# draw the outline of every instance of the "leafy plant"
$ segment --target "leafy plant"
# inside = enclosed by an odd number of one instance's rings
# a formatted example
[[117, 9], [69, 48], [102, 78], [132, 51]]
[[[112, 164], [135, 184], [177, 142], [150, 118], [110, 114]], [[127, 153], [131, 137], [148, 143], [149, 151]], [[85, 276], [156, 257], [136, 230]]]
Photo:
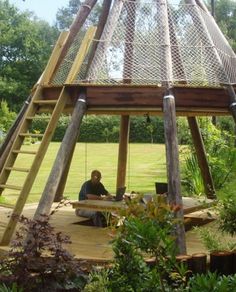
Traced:
[[219, 209], [219, 228], [221, 231], [229, 233], [232, 237], [233, 236], [236, 234], [236, 201], [232, 196], [227, 198], [226, 198], [223, 200], [221, 205]]
[[192, 154], [191, 153], [185, 160], [185, 166], [187, 175], [184, 180], [185, 182], [185, 187], [189, 192], [191, 194], [200, 195], [204, 194], [204, 186], [202, 177], [200, 169], [198, 165], [198, 163], [196, 155]]
[[0, 261], [0, 281], [8, 286], [12, 285], [13, 282], [27, 291], [40, 291], [45, 288], [49, 291], [54, 291], [58, 289], [79, 288], [83, 287], [85, 283], [85, 276], [81, 271], [78, 262], [62, 245], [70, 243], [69, 237], [64, 235], [60, 232], [55, 232], [53, 227], [49, 223], [49, 216], [42, 216], [42, 219], [38, 220], [34, 220], [21, 216], [18, 221], [22, 224], [19, 230], [16, 234], [16, 238], [13, 242], [7, 257], [6, 257]]
[[4, 284], [0, 283], [0, 292], [23, 292], [23, 289], [19, 287], [18, 287], [16, 283], [13, 283], [11, 287], [8, 287]]
[[214, 232], [208, 228], [201, 228], [197, 227], [195, 228], [199, 234], [201, 239], [202, 239], [204, 245], [209, 252], [218, 251], [230, 251], [236, 248], [236, 242], [232, 241], [226, 241], [224, 240], [224, 236], [219, 232]]
[[[123, 224], [118, 230], [113, 242], [113, 248], [115, 255], [113, 266], [103, 273], [103, 280], [100, 279], [101, 274], [93, 274], [88, 285], [89, 288], [94, 287], [100, 287], [101, 291], [155, 291], [170, 291], [170, 285], [174, 286], [179, 289], [186, 285], [185, 269], [181, 269], [176, 262], [175, 258], [176, 252], [175, 238], [173, 234], [173, 227], [178, 223], [175, 218], [175, 212], [178, 208], [172, 208], [165, 203], [159, 200], [157, 197], [145, 204], [140, 203], [141, 196], [137, 198], [127, 202], [127, 208], [121, 212], [120, 216], [125, 218]], [[179, 282], [173, 280], [170, 276], [175, 271], [179, 276]], [[147, 257], [153, 258], [153, 264], [151, 265], [144, 259]]]
[[4, 133], [6, 133], [9, 129], [13, 122], [16, 117], [16, 113], [11, 111], [10, 110], [6, 101], [2, 100], [0, 103], [0, 137], [0, 141], [1, 143], [1, 139], [4, 138]]
[[88, 280], [88, 284], [85, 287], [83, 291], [84, 292], [107, 292], [109, 291], [107, 287], [108, 287], [109, 279], [109, 271], [105, 269], [100, 270], [102, 271], [92, 271], [89, 276]]
[[[212, 176], [216, 190], [222, 188], [229, 179], [231, 174], [236, 168], [236, 151], [234, 147], [234, 137], [227, 132], [222, 130], [217, 129], [211, 122], [209, 118], [200, 118], [199, 123], [201, 127], [201, 131], [204, 142], [208, 160]], [[204, 193], [203, 181], [201, 175], [196, 156], [195, 150], [192, 145], [190, 145], [191, 151], [186, 160], [185, 166], [183, 170], [184, 174], [184, 179], [187, 183], [185, 184], [187, 189], [190, 193], [199, 195]]]
[[209, 272], [205, 275], [202, 275], [204, 274], [194, 276], [189, 282], [189, 291], [194, 292], [205, 291], [203, 292], [212, 291], [218, 291], [214, 289], [217, 287], [218, 277], [216, 273], [213, 273]]
[[200, 274], [202, 275], [196, 275], [190, 279], [187, 291], [196, 292], [202, 291], [207, 292], [213, 292], [211, 291], [220, 292], [235, 291], [236, 283], [236, 275], [228, 276], [220, 276], [215, 273], [208, 272], [206, 275]]
[[208, 228], [200, 228], [196, 227], [195, 229], [196, 229], [204, 245], [209, 252], [216, 251], [225, 250], [225, 248], [222, 244], [220, 235], [214, 232], [214, 233]]

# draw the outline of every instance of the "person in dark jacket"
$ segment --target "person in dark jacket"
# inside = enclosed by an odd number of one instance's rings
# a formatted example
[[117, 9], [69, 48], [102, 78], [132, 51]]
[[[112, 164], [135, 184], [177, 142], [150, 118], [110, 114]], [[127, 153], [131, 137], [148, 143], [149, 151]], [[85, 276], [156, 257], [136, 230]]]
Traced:
[[[79, 193], [79, 200], [103, 200], [108, 198], [111, 196], [104, 186], [101, 182], [101, 172], [97, 170], [93, 170], [91, 173], [91, 177], [89, 181], [84, 182]], [[100, 212], [89, 210], [83, 210], [77, 209], [76, 211], [76, 215], [82, 217], [91, 218], [95, 226], [101, 226], [101, 227], [106, 225], [105, 220], [106, 222], [104, 215]]]

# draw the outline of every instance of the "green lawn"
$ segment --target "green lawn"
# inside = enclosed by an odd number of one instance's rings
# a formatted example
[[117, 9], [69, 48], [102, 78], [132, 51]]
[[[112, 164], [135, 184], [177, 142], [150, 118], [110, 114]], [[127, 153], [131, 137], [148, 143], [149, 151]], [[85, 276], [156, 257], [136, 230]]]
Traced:
[[[88, 143], [77, 143], [65, 191], [65, 195], [71, 199], [76, 199], [82, 183], [87, 179], [89, 179], [91, 170], [98, 169], [102, 172], [102, 181], [108, 190], [114, 193], [115, 190], [118, 152], [118, 144], [102, 143], [104, 144]], [[129, 149], [127, 171], [127, 182], [126, 180], [127, 191], [134, 191], [144, 193], [155, 193], [155, 181], [166, 181], [166, 166], [165, 145], [159, 144], [130, 144]], [[61, 143], [51, 143], [30, 194], [28, 202], [37, 202], [42, 192], [57, 152]], [[25, 175], [21, 173], [13, 172], [7, 184], [21, 185]], [[27, 155], [22, 155], [17, 161], [17, 167], [27, 167], [30, 163], [32, 158]], [[13, 203], [16, 198], [16, 193], [10, 190], [5, 190], [3, 194], [6, 200]], [[36, 149], [39, 145], [24, 145], [24, 149], [31, 150]]]
[[[115, 192], [117, 165], [118, 153], [118, 144], [102, 143], [77, 143], [64, 195], [71, 199], [77, 199], [81, 185], [85, 180], [89, 179], [91, 170], [98, 169], [102, 172], [102, 181], [107, 189], [113, 193]], [[165, 145], [161, 144], [130, 144], [129, 147], [126, 184], [128, 193], [132, 191], [143, 193], [155, 193], [155, 181], [166, 182], [166, 164]], [[44, 188], [59, 147], [61, 143], [51, 143], [30, 194], [27, 202], [38, 202]], [[230, 180], [225, 187], [217, 192], [218, 198], [224, 198], [226, 195], [235, 193], [236, 181], [235, 175], [232, 175]], [[9, 190], [5, 190], [0, 198], [0, 202], [5, 203], [14, 203], [17, 198], [16, 192]], [[8, 183], [21, 186], [24, 179], [25, 174], [17, 172], [13, 172], [10, 177]], [[31, 165], [32, 158], [28, 155], [20, 155], [16, 162], [16, 166], [21, 167], [26, 167]], [[24, 145], [24, 150], [37, 150], [38, 144], [32, 145]], [[180, 168], [184, 163], [183, 157], [187, 151], [180, 151]], [[185, 195], [184, 190], [182, 187], [182, 194]], [[186, 148], [180, 147], [184, 150]]]

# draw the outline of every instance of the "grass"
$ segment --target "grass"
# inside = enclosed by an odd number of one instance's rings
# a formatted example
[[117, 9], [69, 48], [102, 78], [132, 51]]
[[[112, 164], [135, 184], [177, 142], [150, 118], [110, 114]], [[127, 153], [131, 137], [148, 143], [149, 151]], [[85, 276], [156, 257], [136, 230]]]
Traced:
[[[90, 177], [90, 174], [93, 169], [99, 169], [102, 173], [102, 182], [110, 193], [115, 192], [117, 170], [118, 150], [118, 144], [106, 143], [77, 143], [68, 177], [64, 195], [73, 200], [78, 198], [78, 194], [82, 183]], [[143, 193], [155, 193], [155, 181], [166, 182], [166, 157], [164, 144], [129, 144], [126, 183], [128, 193], [132, 191]], [[27, 201], [29, 203], [38, 202], [42, 193], [60, 145], [60, 143], [51, 143], [40, 169]], [[222, 199], [228, 194], [234, 194], [236, 185], [235, 174], [226, 185], [226, 186], [217, 192], [217, 196]], [[18, 196], [16, 191], [6, 189], [0, 199], [0, 203], [14, 204]], [[18, 172], [12, 172], [7, 183], [21, 186], [24, 180], [26, 174]], [[16, 166], [26, 168], [30, 166], [33, 158], [28, 155], [22, 155], [17, 158]], [[182, 168], [184, 161], [184, 156], [187, 155], [186, 148], [182, 146], [180, 153], [180, 168]], [[24, 145], [24, 150], [37, 150], [38, 144]], [[182, 193], [184, 196], [184, 189], [182, 186]]]
[[[98, 169], [102, 172], [102, 182], [109, 191], [115, 193], [118, 152], [118, 144], [106, 143], [101, 144], [95, 143], [77, 143], [67, 182], [64, 195], [71, 199], [77, 199], [81, 185], [85, 180], [89, 179], [91, 170]], [[144, 193], [155, 193], [155, 181], [166, 182], [166, 164], [165, 145], [159, 144], [130, 144], [129, 149], [127, 169], [127, 179], [126, 181], [127, 191], [134, 191]], [[61, 143], [51, 143], [49, 147], [45, 158], [42, 164], [30, 194], [27, 202], [38, 202], [43, 190], [58, 150]], [[18, 185], [21, 186], [26, 174], [18, 172], [12, 172], [9, 179], [8, 184]], [[16, 167], [29, 167], [33, 158], [28, 155], [20, 155], [16, 162]], [[11, 190], [5, 190], [3, 195], [9, 203], [14, 203], [17, 197], [17, 193]], [[38, 146], [36, 143], [32, 145], [24, 145], [24, 150], [36, 150]]]

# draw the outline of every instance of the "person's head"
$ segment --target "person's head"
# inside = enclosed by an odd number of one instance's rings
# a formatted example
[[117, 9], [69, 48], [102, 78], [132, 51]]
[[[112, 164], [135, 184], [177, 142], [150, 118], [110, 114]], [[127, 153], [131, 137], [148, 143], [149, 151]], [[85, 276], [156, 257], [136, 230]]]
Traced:
[[91, 180], [93, 184], [96, 184], [100, 182], [101, 178], [101, 172], [97, 170], [93, 170], [91, 173]]

